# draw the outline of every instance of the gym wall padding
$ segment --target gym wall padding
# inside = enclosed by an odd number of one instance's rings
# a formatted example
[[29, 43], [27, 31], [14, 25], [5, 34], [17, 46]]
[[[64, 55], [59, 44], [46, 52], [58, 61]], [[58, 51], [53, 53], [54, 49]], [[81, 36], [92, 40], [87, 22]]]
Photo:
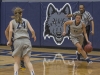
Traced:
[[[32, 38], [31, 39], [31, 41], [33, 46], [37, 46], [41, 47], [42, 46], [57, 47], [70, 47], [74, 48], [75, 46], [73, 45], [71, 41], [66, 38], [65, 38], [64, 42], [60, 45], [58, 45], [54, 42], [53, 38], [48, 38], [48, 37], [44, 40], [43, 34], [44, 28], [44, 22], [46, 18], [46, 10], [49, 3], [52, 3], [59, 11], [64, 5], [64, 4], [68, 3], [66, 2], [2, 2], [1, 5], [1, 17], [0, 32], [1, 30], [0, 35], [0, 44], [6, 44], [7, 41], [5, 37], [4, 32], [6, 28], [9, 23], [10, 20], [12, 19], [9, 17], [13, 15], [12, 10], [14, 7], [18, 6], [22, 8], [23, 9], [24, 9], [23, 13], [23, 17], [27, 19], [28, 19], [35, 31], [36, 32], [37, 40], [35, 43]], [[93, 45], [93, 48], [98, 49], [100, 49], [100, 24], [99, 25], [100, 21], [100, 2], [68, 2], [71, 5], [72, 11], [73, 12], [77, 11], [78, 9], [79, 4], [83, 4], [85, 5], [85, 9], [90, 12], [93, 17], [95, 25], [95, 34], [93, 37], [90, 33], [90, 38], [89, 38]], [[31, 37], [31, 33], [30, 36]]]
[[[0, 18], [1, 16], [1, 2], [3, 1], [0, 1]], [[0, 39], [1, 37], [1, 23], [0, 25]], [[0, 19], [0, 24], [1, 22], [1, 17]], [[1, 43], [1, 38], [0, 40], [0, 45]]]
[[100, 49], [100, 2], [93, 2], [93, 14], [95, 25], [95, 35], [93, 37], [93, 47], [99, 49]]

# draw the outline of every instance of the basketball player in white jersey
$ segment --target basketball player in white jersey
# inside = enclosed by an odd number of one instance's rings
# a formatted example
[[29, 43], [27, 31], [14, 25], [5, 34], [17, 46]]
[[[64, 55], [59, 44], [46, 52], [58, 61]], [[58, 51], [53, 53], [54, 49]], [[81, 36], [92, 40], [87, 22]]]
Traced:
[[29, 37], [28, 28], [32, 34], [32, 39], [33, 37], [35, 42], [36, 40], [36, 38], [35, 33], [28, 20], [24, 18], [22, 18], [22, 11], [23, 11], [20, 7], [16, 7], [13, 11], [14, 12], [14, 16], [11, 17], [14, 18], [10, 21], [9, 26], [10, 24], [9, 31], [9, 38], [7, 44], [7, 45], [11, 45], [12, 32], [14, 35], [14, 39], [13, 37], [14, 44], [13, 42], [14, 46], [14, 51], [12, 52], [12, 56], [13, 56], [15, 61], [14, 66], [14, 75], [18, 75], [18, 71], [21, 57], [22, 58], [24, 58], [24, 61], [29, 70], [31, 75], [35, 75], [32, 64], [30, 61], [29, 57], [31, 56], [31, 52], [32, 48], [31, 43], [29, 39], [31, 39]]
[[[9, 36], [9, 29], [10, 25], [8, 25], [5, 31], [5, 35], [8, 42]], [[20, 66], [21, 64], [21, 68], [19, 69], [24, 70], [25, 70], [25, 67], [23, 57], [21, 60]], [[13, 34], [12, 37], [12, 39], [11, 43], [12, 41], [11, 47], [12, 53], [14, 51], [13, 38]]]
[[[83, 50], [82, 46], [84, 38], [85, 35], [85, 37], [87, 42], [90, 43], [91, 43], [88, 39], [87, 33], [86, 32], [85, 25], [81, 20], [82, 16], [81, 18], [81, 14], [76, 14], [75, 19], [75, 20], [66, 21], [64, 24], [63, 29], [64, 27], [63, 35], [67, 34], [66, 33], [66, 26], [70, 25], [70, 38], [72, 42], [77, 48], [79, 55], [81, 53], [85, 60], [89, 63], [93, 62], [88, 58], [89, 57], [85, 54], [87, 53]], [[79, 60], [79, 58], [76, 59]], [[84, 37], [83, 35], [84, 32]]]

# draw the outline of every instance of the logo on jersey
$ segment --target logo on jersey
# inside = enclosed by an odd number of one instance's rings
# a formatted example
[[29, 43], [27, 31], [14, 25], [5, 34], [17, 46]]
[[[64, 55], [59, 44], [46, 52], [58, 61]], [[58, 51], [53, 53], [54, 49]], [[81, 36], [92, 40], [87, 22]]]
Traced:
[[[47, 7], [46, 14], [46, 20], [44, 22], [44, 29], [43, 36], [45, 40], [47, 36], [48, 38], [52, 37], [54, 41], [57, 45], [61, 45], [63, 42], [65, 38], [70, 38], [67, 36], [63, 36], [62, 37], [63, 27], [64, 22], [65, 22], [72, 19], [72, 18], [65, 17], [67, 16], [65, 15], [72, 14], [72, 10], [70, 5], [71, 4], [67, 3], [59, 10], [51, 3], [49, 3]], [[67, 32], [69, 28], [67, 26]]]

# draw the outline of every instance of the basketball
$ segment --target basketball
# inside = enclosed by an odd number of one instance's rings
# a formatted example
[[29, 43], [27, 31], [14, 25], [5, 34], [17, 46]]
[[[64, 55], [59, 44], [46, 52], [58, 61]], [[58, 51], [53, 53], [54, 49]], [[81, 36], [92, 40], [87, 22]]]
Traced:
[[93, 49], [92, 45], [91, 44], [87, 44], [84, 48], [85, 52], [90, 53]]

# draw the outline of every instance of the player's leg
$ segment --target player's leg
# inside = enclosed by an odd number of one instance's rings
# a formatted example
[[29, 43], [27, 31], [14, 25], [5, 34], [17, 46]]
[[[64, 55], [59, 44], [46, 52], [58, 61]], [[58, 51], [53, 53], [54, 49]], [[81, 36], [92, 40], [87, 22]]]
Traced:
[[28, 55], [25, 55], [24, 57], [24, 61], [26, 64], [31, 74], [31, 75], [35, 75], [33, 68], [33, 66], [31, 62], [30, 63], [30, 59]]
[[14, 56], [14, 62], [15, 60], [14, 65], [14, 75], [18, 75], [18, 71], [20, 63], [20, 57], [18, 56]]
[[12, 56], [13, 56], [15, 61], [14, 66], [14, 75], [18, 75], [18, 71], [20, 63], [21, 53], [22, 47], [23, 47], [22, 43], [20, 39], [17, 39], [15, 40], [13, 46], [14, 44], [14, 51], [12, 52]]
[[[13, 56], [14, 60], [14, 75], [18, 75], [19, 64], [20, 62], [20, 57], [16, 56]], [[12, 39], [12, 43], [11, 47], [12, 53], [14, 50], [14, 44]]]
[[80, 60], [81, 55], [77, 50], [76, 52], [76, 56], [77, 60]]
[[86, 60], [87, 56], [85, 52], [79, 42], [78, 41], [75, 45], [77, 48], [78, 52], [82, 54], [82, 55]]
[[[77, 48], [78, 52], [77, 59], [80, 60], [80, 54], [82, 54], [82, 55], [84, 58], [84, 60], [85, 58], [87, 62], [91, 62], [91, 60], [87, 57], [86, 53], [83, 49], [82, 47], [83, 41], [83, 35], [81, 35], [77, 37], [72, 37], [71, 35], [71, 40], [73, 43]], [[78, 57], [78, 55], [79, 55], [79, 56]]]
[[31, 43], [29, 39], [24, 39], [23, 52], [24, 61], [29, 70], [31, 74], [31, 75], [35, 75], [33, 68], [33, 66], [31, 62], [30, 63], [30, 58], [29, 57], [31, 56], [31, 52], [32, 48]]
[[[22, 62], [20, 62], [21, 68], [21, 70], [25, 70], [24, 59], [22, 57], [20, 61]], [[14, 50], [13, 39], [12, 42], [11, 49], [13, 53]]]
[[[74, 40], [74, 44], [75, 44], [78, 42], [82, 45], [83, 43], [84, 36], [83, 35], [77, 36], [77, 38], [76, 39], [74, 38], [75, 40]], [[80, 52], [76, 51], [76, 56], [79, 61], [81, 57], [82, 56]], [[76, 40], [76, 41], [75, 41]]]
[[[70, 35], [70, 39], [74, 45], [78, 42], [78, 38], [71, 36]], [[79, 60], [80, 60], [80, 52], [76, 51], [76, 59]]]
[[93, 62], [88, 58], [88, 56], [86, 54], [86, 53], [83, 49], [79, 42], [78, 42], [74, 45], [76, 46], [79, 53], [81, 53], [85, 60], [89, 63]]

